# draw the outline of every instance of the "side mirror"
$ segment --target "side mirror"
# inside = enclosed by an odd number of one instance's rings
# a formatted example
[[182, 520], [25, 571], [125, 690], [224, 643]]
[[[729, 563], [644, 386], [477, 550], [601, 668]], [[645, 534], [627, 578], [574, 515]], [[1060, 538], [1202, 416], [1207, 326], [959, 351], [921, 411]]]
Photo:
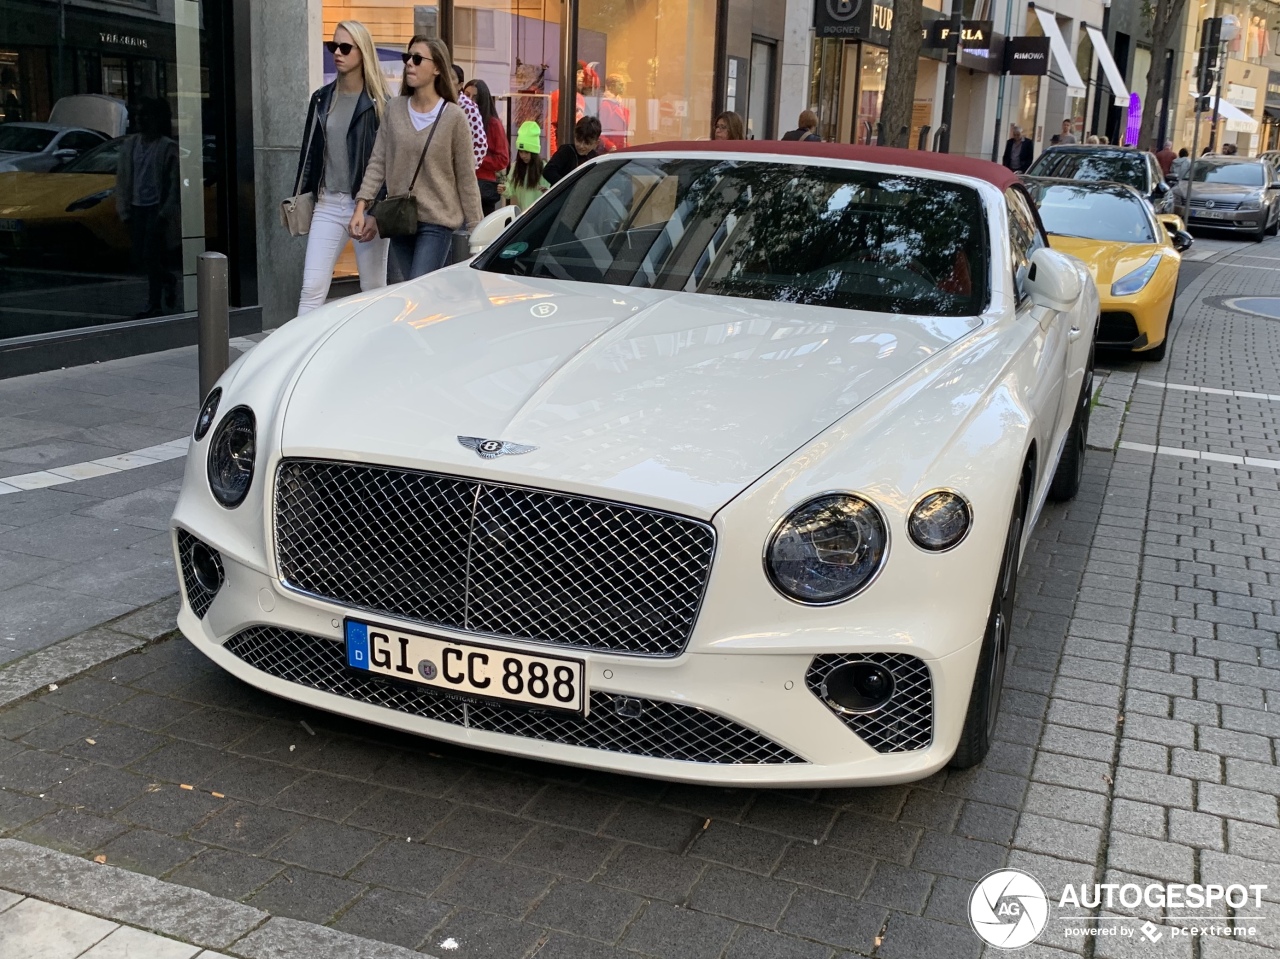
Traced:
[[1169, 213], [1157, 214], [1157, 219], [1164, 227], [1171, 237], [1178, 232], [1185, 230], [1185, 224], [1181, 217], [1175, 214]]
[[61, 148], [54, 151], [52, 155], [56, 158], [63, 161], [68, 161], [74, 159], [79, 156], [79, 151], [71, 148]]
[[1176, 250], [1183, 252], [1191, 247], [1194, 243], [1194, 239], [1190, 233], [1184, 230], [1178, 230], [1171, 235], [1172, 243]]
[[1162, 181], [1157, 181], [1153, 189], [1152, 194], [1153, 198], [1161, 198], [1166, 195], [1169, 191], [1168, 185]]
[[512, 223], [520, 211], [517, 207], [508, 206], [499, 208], [484, 218], [473, 230], [470, 237], [470, 252], [473, 256], [481, 252], [497, 239]]
[[1046, 248], [1040, 248], [1032, 255], [1029, 269], [1024, 282], [1024, 290], [1035, 305], [1061, 312], [1069, 310], [1075, 305], [1082, 293], [1082, 281], [1071, 259], [1062, 254]]

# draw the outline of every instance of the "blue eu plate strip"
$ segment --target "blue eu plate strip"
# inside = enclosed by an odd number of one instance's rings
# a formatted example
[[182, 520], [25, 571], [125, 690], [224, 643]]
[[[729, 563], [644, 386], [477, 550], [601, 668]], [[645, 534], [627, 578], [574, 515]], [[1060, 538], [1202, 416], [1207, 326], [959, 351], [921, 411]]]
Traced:
[[348, 620], [345, 625], [345, 633], [348, 661], [350, 667], [358, 669], [369, 669], [369, 661], [368, 628], [366, 624], [355, 622]]

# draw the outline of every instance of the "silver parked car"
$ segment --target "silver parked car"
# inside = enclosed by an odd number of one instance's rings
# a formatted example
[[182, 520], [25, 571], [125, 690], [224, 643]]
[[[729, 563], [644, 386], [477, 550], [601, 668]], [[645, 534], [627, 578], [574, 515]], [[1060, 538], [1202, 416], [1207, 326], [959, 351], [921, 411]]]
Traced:
[[49, 172], [65, 162], [75, 158], [85, 151], [106, 142], [110, 138], [94, 130], [34, 122], [12, 122], [0, 124], [0, 172]]
[[1161, 211], [1187, 215], [1187, 190], [1190, 190], [1190, 208], [1186, 220], [1189, 228], [1209, 228], [1248, 233], [1257, 241], [1280, 230], [1280, 181], [1272, 164], [1264, 160], [1215, 156], [1196, 160], [1189, 177], [1179, 182], [1165, 201]]

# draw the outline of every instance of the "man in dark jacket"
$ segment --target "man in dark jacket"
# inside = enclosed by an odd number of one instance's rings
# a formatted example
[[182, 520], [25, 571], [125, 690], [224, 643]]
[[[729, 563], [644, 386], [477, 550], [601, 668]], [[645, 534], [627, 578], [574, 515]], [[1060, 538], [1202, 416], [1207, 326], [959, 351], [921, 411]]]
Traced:
[[799, 114], [797, 129], [784, 134], [781, 139], [785, 141], [812, 141], [821, 142], [821, 138], [816, 132], [818, 124], [818, 118], [813, 111], [806, 109]]
[[600, 155], [599, 144], [602, 127], [598, 118], [588, 115], [577, 120], [574, 129], [574, 143], [561, 145], [549, 161], [544, 169], [543, 175], [549, 184], [553, 185], [582, 164]]
[[1003, 156], [1003, 166], [1016, 173], [1023, 173], [1031, 166], [1033, 155], [1033, 143], [1024, 137], [1021, 128], [1014, 123], [1010, 128], [1010, 137], [1006, 144]]

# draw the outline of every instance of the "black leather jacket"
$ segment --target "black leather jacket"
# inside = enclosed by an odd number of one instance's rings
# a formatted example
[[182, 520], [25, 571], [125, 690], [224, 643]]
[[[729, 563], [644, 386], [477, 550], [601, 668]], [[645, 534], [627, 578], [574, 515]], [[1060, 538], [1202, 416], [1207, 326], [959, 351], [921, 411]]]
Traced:
[[[309, 105], [295, 182], [301, 182], [300, 194], [316, 192], [321, 185], [320, 180], [326, 146], [326, 120], [337, 85], [337, 80], [313, 92]], [[374, 144], [379, 124], [373, 101], [366, 91], [361, 91], [346, 137], [352, 182], [346, 191], [353, 196], [359, 192]]]

